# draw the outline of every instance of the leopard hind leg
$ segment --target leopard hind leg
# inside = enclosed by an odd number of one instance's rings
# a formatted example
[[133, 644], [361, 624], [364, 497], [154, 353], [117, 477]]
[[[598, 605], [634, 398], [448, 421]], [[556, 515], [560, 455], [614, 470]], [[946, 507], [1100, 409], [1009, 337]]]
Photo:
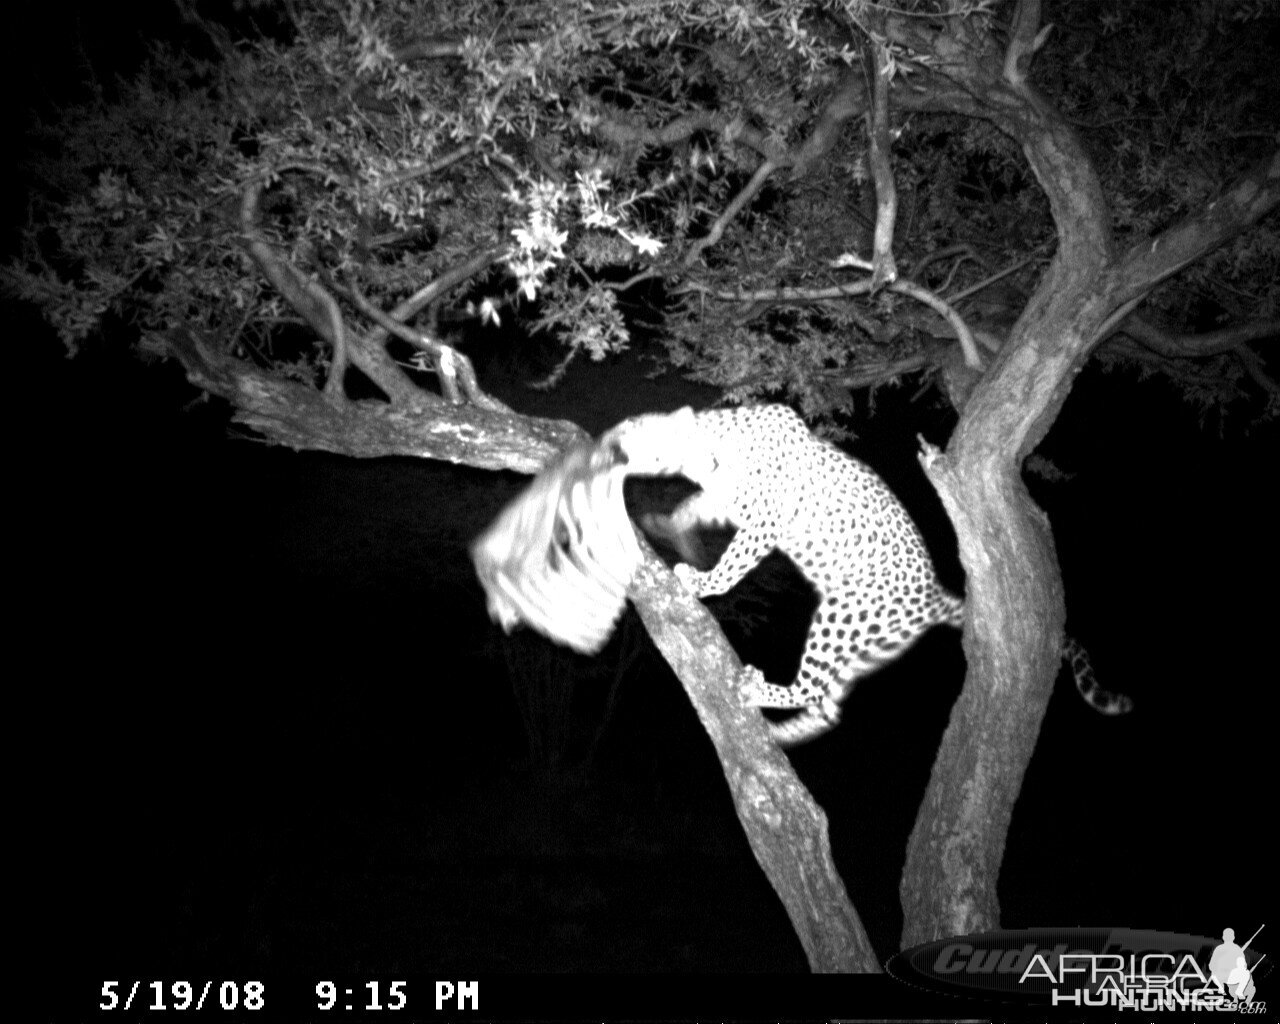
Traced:
[[815, 612], [807, 637], [798, 675], [789, 687], [753, 680], [746, 695], [747, 702], [753, 706], [781, 709], [816, 708], [830, 710], [847, 696], [857, 681], [900, 655], [924, 630], [894, 624], [892, 628], [878, 622], [872, 610], [857, 600], [862, 588], [851, 591], [842, 590], [824, 597]]
[[755, 670], [743, 693], [747, 705], [785, 710], [797, 710], [801, 713], [783, 722], [770, 723], [771, 736], [783, 746], [804, 742], [830, 730], [840, 719], [840, 706], [858, 680], [897, 658], [931, 626], [940, 623], [957, 623], [964, 604], [938, 587], [935, 597], [917, 607], [913, 614], [902, 612], [893, 606], [875, 605], [862, 599], [870, 591], [865, 580], [824, 597], [815, 611], [796, 679], [789, 687], [769, 683]]

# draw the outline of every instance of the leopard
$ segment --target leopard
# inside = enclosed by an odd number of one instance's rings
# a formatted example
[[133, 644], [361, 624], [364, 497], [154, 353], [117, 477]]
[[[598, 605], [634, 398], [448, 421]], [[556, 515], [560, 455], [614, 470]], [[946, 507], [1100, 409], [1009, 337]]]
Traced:
[[[748, 706], [795, 712], [788, 720], [768, 722], [771, 738], [783, 748], [805, 743], [832, 730], [840, 720], [842, 705], [858, 681], [899, 657], [934, 625], [963, 626], [965, 601], [942, 585], [918, 527], [896, 495], [873, 469], [810, 431], [796, 411], [779, 403], [645, 414], [624, 420], [566, 467], [554, 468], [533, 486], [522, 510], [519, 498], [473, 549], [482, 579], [496, 580], [506, 626], [523, 618], [552, 638], [583, 651], [596, 650], [625, 603], [625, 584], [641, 560], [620, 496], [626, 476], [682, 476], [699, 488], [666, 516], [644, 516], [640, 525], [672, 546], [683, 558], [672, 567], [679, 580], [701, 599], [727, 593], [776, 549], [788, 558], [816, 592], [818, 602], [804, 645], [798, 674], [789, 686], [769, 682], [758, 668], [748, 666], [741, 696]], [[1082, 645], [1068, 637], [1062, 644], [1082, 698], [1103, 715], [1123, 714], [1132, 708], [1130, 699], [1100, 687]], [[709, 569], [696, 568], [697, 531], [710, 524], [737, 527], [725, 550]], [[528, 521], [531, 502], [542, 510], [535, 544], [523, 544], [512, 528]], [[499, 557], [510, 549], [534, 553], [531, 557]]]

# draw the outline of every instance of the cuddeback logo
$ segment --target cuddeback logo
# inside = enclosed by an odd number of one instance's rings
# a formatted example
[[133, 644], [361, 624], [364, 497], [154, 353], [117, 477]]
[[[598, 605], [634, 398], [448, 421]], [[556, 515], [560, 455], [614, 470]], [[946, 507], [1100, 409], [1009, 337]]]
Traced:
[[1043, 929], [990, 932], [936, 941], [896, 954], [885, 967], [897, 980], [938, 993], [1026, 1004], [1156, 1011], [1161, 1010], [1228, 1011], [1241, 1014], [1266, 1014], [1266, 1002], [1257, 998], [1257, 980], [1271, 971], [1265, 954], [1251, 947], [1261, 928], [1242, 946], [1236, 944], [1234, 930], [1225, 928], [1221, 939], [1177, 933], [1123, 929]]

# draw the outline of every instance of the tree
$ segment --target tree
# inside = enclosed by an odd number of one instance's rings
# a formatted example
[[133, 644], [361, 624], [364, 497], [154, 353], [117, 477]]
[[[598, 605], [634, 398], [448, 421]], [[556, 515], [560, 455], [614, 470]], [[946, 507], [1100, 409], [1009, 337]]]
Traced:
[[[1276, 9], [1263, 4], [1055, 4], [722, 2], [569, 7], [557, 3], [261, 2], [220, 23], [179, 1], [180, 26], [132, 77], [101, 86], [35, 134], [31, 231], [6, 280], [21, 297], [39, 304], [72, 352], [100, 334], [126, 334], [142, 354], [176, 357], [193, 384], [232, 403], [237, 420], [274, 443], [366, 456], [400, 453], [531, 472], [584, 434], [574, 424], [526, 418], [490, 397], [443, 330], [518, 322], [561, 339], [566, 358], [601, 357], [626, 345], [638, 316], [659, 316], [668, 365], [738, 401], [781, 396], [830, 429], [861, 390], [920, 374], [961, 412], [945, 452], [926, 451], [925, 466], [955, 525], [967, 578], [966, 679], [919, 814], [902, 881], [906, 945], [997, 925], [996, 881], [1009, 822], [1048, 699], [1065, 612], [1055, 545], [1020, 475], [1087, 359], [1175, 381], [1202, 411], [1239, 422], [1274, 415], [1280, 393], [1255, 343], [1278, 334], [1276, 209], [1280, 179], [1273, 118], [1280, 92], [1264, 39], [1275, 32]], [[810, 875], [767, 862], [816, 969], [875, 965], [825, 853], [825, 823], [777, 755], [753, 744], [750, 722], [679, 661], [690, 631], [670, 577], [652, 560], [630, 591], [651, 633], [685, 680], [714, 738], [747, 744], [723, 755], [749, 834], [768, 835], [746, 806], [762, 787], [818, 841]], [[798, 848], [794, 834], [762, 863]]]

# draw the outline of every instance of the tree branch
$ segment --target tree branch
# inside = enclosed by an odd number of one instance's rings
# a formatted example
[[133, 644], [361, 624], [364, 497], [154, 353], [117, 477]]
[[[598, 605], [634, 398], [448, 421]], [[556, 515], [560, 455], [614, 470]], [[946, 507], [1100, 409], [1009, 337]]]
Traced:
[[315, 449], [356, 457], [405, 456], [436, 459], [487, 469], [506, 469], [533, 474], [566, 447], [587, 437], [575, 423], [493, 412], [471, 405], [450, 406], [438, 400], [407, 407], [372, 401], [333, 403], [314, 387], [264, 371], [223, 352], [190, 331], [171, 332], [166, 341], [194, 385], [228, 400], [234, 410], [233, 421], [247, 426], [271, 440], [298, 450]]
[[897, 193], [890, 155], [892, 143], [889, 129], [888, 108], [889, 83], [894, 71], [887, 46], [871, 38], [866, 53], [865, 65], [872, 80], [872, 105], [867, 113], [868, 159], [875, 187], [877, 208], [872, 255], [872, 280], [873, 292], [897, 279], [898, 274], [894, 259], [893, 248], [897, 209]]
[[834, 386], [855, 390], [886, 384], [904, 375], [930, 369], [934, 364], [934, 359], [928, 351], [922, 349], [908, 356], [888, 360], [860, 359], [854, 369], [834, 369], [822, 371], [816, 375]]
[[793, 164], [790, 177], [794, 180], [804, 177], [813, 166], [837, 145], [847, 122], [863, 114], [867, 108], [867, 98], [861, 77], [854, 69], [849, 69], [842, 75], [840, 83], [823, 106], [812, 129], [793, 157]]
[[1158, 235], [1135, 244], [1119, 257], [1112, 272], [1112, 284], [1118, 305], [1146, 294], [1156, 285], [1233, 237], [1280, 205], [1280, 149], [1256, 164], [1228, 188], [1224, 194]]
[[495, 412], [510, 414], [512, 410], [504, 404], [483, 392], [479, 387], [474, 370], [468, 357], [454, 348], [410, 328], [379, 309], [365, 297], [352, 279], [343, 294], [382, 329], [404, 340], [426, 354], [432, 361], [444, 395], [451, 404], [461, 404], [464, 398], [471, 404]]
[[[795, 303], [806, 304], [870, 294], [875, 290], [872, 277], [848, 284], [815, 288], [785, 287], [752, 290], [734, 289], [717, 289], [696, 281], [687, 282], [673, 289], [673, 294], [698, 293], [719, 300], [740, 303]], [[947, 320], [955, 331], [967, 365], [974, 369], [982, 369], [983, 363], [972, 333], [954, 307], [934, 293], [910, 280], [902, 279], [888, 284], [885, 290], [907, 296], [930, 307]]]
[[1245, 371], [1255, 384], [1267, 397], [1269, 409], [1273, 414], [1280, 407], [1280, 384], [1267, 371], [1261, 359], [1249, 348], [1242, 346], [1234, 351], [1235, 357], [1239, 360]]
[[[261, 272], [319, 336], [334, 347], [333, 365], [344, 367], [347, 358], [384, 392], [392, 403], [415, 405], [432, 399], [408, 379], [379, 345], [344, 336], [340, 315], [332, 296], [316, 282], [309, 279], [275, 251], [262, 235], [257, 225], [257, 216], [260, 198], [265, 182], [260, 179], [246, 185], [241, 199], [240, 218], [243, 244]], [[341, 379], [331, 375], [337, 384], [325, 386], [330, 399], [341, 396]]]
[[670, 571], [649, 551], [627, 591], [657, 647], [682, 682], [723, 767], [736, 810], [751, 849], [784, 906], [813, 972], [879, 972], [879, 962], [831, 858], [827, 816], [799, 781], [783, 750], [770, 741], [764, 720], [756, 709], [745, 707], [726, 691], [725, 682], [739, 675], [743, 669], [707, 608], [684, 587], [677, 585]]
[[1003, 77], [1016, 88], [1023, 88], [1033, 55], [1042, 47], [1053, 25], [1048, 25], [1040, 30], [1040, 0], [1026, 0], [1015, 7], [1003, 68]]
[[763, 186], [778, 165], [766, 159], [759, 167], [748, 183], [743, 187], [717, 219], [706, 235], [692, 244], [682, 260], [685, 267], [689, 267], [702, 251], [718, 242], [729, 222], [738, 215], [750, 200]]
[[[479, 253], [471, 259], [448, 270], [392, 309], [389, 315], [395, 321], [406, 322], [423, 309], [440, 298], [448, 291], [483, 271], [507, 254], [509, 248], [501, 245]], [[372, 342], [384, 342], [389, 333], [384, 328], [380, 327], [369, 334]]]
[[1202, 358], [1242, 348], [1250, 342], [1270, 338], [1280, 338], [1280, 318], [1276, 318], [1235, 325], [1214, 331], [1195, 334], [1172, 332], [1135, 313], [1127, 317], [1117, 329], [1153, 352], [1170, 359]]
[[903, 279], [890, 284], [888, 290], [906, 295], [931, 308], [945, 318], [955, 331], [967, 366], [979, 372], [983, 369], [983, 362], [975, 343], [973, 335], [963, 319], [953, 306], [929, 290], [907, 279]]

